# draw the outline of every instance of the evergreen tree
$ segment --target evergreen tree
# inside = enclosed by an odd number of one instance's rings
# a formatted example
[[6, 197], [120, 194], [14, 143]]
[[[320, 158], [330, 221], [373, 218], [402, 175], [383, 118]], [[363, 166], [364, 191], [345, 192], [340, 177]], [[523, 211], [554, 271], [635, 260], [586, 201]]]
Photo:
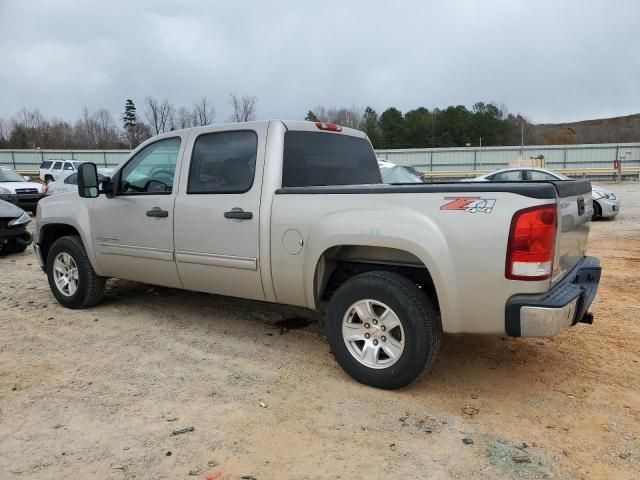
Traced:
[[318, 119], [314, 112], [310, 110], [309, 110], [305, 118], [305, 120], [315, 122], [319, 121], [318, 120]]
[[137, 121], [136, 107], [134, 103], [131, 99], [127, 99], [125, 103], [125, 110], [123, 116], [123, 126], [126, 133], [126, 137], [130, 150], [135, 142], [136, 133]]
[[131, 99], [127, 99], [125, 103], [125, 110], [123, 116], [123, 125], [125, 130], [129, 130], [135, 127], [137, 123], [137, 119], [136, 108], [134, 103]]

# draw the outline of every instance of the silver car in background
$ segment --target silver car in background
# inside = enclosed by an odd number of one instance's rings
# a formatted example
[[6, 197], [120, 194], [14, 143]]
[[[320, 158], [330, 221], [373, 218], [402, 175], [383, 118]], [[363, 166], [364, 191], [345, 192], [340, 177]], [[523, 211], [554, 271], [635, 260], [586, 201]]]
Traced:
[[422, 179], [407, 168], [393, 163], [383, 159], [378, 158], [378, 166], [379, 166], [383, 183], [392, 184], [418, 183], [422, 183]]
[[[48, 189], [46, 195], [49, 196], [58, 194], [62, 193], [73, 192], [77, 193], [78, 191], [77, 183], [78, 183], [77, 179], [78, 173], [76, 172], [64, 178], [58, 180], [52, 181], [48, 184]], [[99, 173], [98, 178], [99, 182], [103, 182], [108, 177]]]
[[[572, 180], [571, 178], [561, 174], [544, 168], [522, 167], [513, 167], [495, 171], [490, 173], [473, 178], [462, 180], [467, 182], [484, 181], [508, 181], [512, 182], [521, 181], [560, 181]], [[599, 185], [592, 184], [593, 214], [593, 220], [600, 218], [613, 218], [619, 214], [621, 203], [613, 192]]]

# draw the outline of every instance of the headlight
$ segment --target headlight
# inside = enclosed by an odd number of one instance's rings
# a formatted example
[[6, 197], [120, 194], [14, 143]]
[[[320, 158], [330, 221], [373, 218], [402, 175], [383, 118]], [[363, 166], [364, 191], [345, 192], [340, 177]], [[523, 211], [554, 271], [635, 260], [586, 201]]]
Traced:
[[11, 227], [21, 225], [25, 225], [29, 223], [30, 219], [29, 215], [25, 212], [23, 212], [23, 214], [19, 217], [10, 221], [7, 226]]
[[616, 198], [615, 194], [611, 193], [608, 193], [604, 194], [604, 197], [611, 200], [616, 200]]
[[601, 191], [599, 191], [593, 190], [592, 193], [593, 198], [596, 199], [600, 199], [604, 197], [606, 195]]
[[0, 187], [0, 194], [9, 194], [11, 193], [9, 189], [2, 187]]

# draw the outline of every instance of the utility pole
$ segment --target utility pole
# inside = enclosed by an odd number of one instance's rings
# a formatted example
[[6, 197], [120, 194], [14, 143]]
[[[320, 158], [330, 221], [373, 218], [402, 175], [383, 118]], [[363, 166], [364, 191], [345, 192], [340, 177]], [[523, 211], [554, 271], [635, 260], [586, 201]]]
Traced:
[[523, 150], [524, 144], [524, 118], [521, 118], [521, 159], [524, 159], [524, 148]]

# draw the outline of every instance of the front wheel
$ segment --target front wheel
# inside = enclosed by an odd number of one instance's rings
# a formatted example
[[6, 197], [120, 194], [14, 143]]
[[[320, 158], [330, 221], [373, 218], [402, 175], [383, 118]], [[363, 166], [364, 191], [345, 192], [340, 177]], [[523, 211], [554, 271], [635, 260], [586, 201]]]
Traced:
[[600, 206], [597, 202], [593, 202], [593, 209], [592, 220], [594, 221], [601, 217], [602, 213], [601, 207]]
[[407, 278], [396, 273], [381, 271], [361, 274], [346, 281], [333, 295], [329, 305], [327, 323], [328, 339], [336, 360], [347, 373], [359, 382], [378, 388], [393, 389], [408, 385], [433, 364], [440, 345], [441, 331], [439, 318], [429, 298], [417, 285]]
[[106, 279], [97, 275], [94, 270], [79, 236], [66, 236], [56, 240], [51, 247], [47, 256], [46, 269], [50, 287], [57, 300], [65, 307], [74, 309], [85, 308], [95, 305], [102, 299], [104, 292]]

